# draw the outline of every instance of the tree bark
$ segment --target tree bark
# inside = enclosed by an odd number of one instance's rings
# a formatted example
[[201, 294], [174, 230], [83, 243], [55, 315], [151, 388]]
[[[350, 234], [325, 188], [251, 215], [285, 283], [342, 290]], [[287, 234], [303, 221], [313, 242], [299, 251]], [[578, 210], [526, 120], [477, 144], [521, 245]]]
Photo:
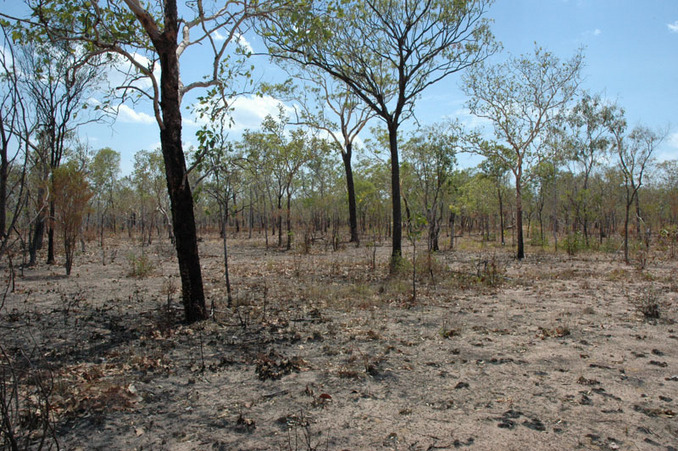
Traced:
[[54, 223], [53, 225], [55, 214], [55, 206], [53, 201], [50, 201], [49, 206], [48, 231], [48, 237], [47, 264], [51, 265], [55, 264], [54, 239]]
[[7, 191], [7, 186], [9, 170], [8, 153], [8, 139], [5, 132], [4, 121], [5, 119], [0, 111], [0, 134], [2, 141], [2, 146], [0, 149], [0, 239], [4, 239], [7, 226], [6, 227]]
[[398, 127], [396, 122], [388, 122], [389, 139], [391, 162], [391, 177], [392, 199], [392, 243], [391, 270], [395, 269], [395, 265], [402, 256], [402, 214], [400, 184], [400, 175], [399, 160], [397, 142], [397, 131]]
[[176, 0], [165, 0], [165, 28], [161, 38], [154, 42], [160, 58], [161, 72], [161, 108], [163, 123], [160, 134], [168, 190], [171, 203], [172, 219], [182, 287], [182, 295], [186, 321], [190, 323], [208, 318], [208, 313], [205, 307], [205, 301], [197, 242], [197, 236], [191, 189], [188, 181], [186, 164], [181, 141], [182, 121], [180, 105], [179, 78], [179, 63], [177, 55], [177, 39], [178, 27]]
[[505, 230], [503, 207], [503, 197], [501, 192], [501, 188], [502, 187], [498, 186], [497, 191], [498, 191], [499, 211], [500, 223], [500, 227], [501, 245], [504, 246], [505, 244], [505, 235], [504, 228]]
[[624, 232], [624, 260], [626, 264], [629, 264], [629, 256], [628, 245], [629, 237], [628, 237], [630, 217], [630, 209], [632, 202], [632, 198], [631, 201], [627, 200], [626, 205], [625, 211]]
[[516, 222], [517, 244], [517, 254], [516, 256], [519, 260], [525, 257], [524, 249], [523, 226], [523, 219], [522, 196], [522, 187], [521, 178], [518, 174], [516, 177]]
[[291, 250], [292, 239], [291, 220], [291, 194], [289, 184], [286, 189], [286, 227], [287, 233], [286, 250]]
[[359, 238], [357, 214], [357, 205], [351, 160], [352, 156], [352, 144], [347, 142], [345, 152], [342, 152], [342, 160], [343, 160], [346, 177], [349, 214], [350, 238], [350, 242], [355, 243], [359, 246]]
[[42, 248], [43, 242], [45, 225], [44, 208], [43, 204], [45, 195], [45, 190], [42, 188], [38, 188], [37, 197], [37, 202], [40, 209], [35, 220], [35, 223], [32, 237], [29, 248], [29, 266], [34, 266], [37, 261], [37, 251]]

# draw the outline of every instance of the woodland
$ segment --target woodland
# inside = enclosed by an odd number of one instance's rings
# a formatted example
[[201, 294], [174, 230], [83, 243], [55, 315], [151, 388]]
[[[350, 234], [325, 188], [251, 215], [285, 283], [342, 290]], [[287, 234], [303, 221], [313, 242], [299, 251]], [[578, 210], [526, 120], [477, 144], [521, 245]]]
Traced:
[[[2, 449], [526, 449], [677, 449], [678, 327], [678, 160], [657, 161], [656, 154], [668, 131], [627, 124], [625, 107], [580, 88], [585, 51], [563, 58], [536, 45], [530, 54], [503, 57], [485, 14], [490, 1], [402, 0], [176, 2], [25, 0], [25, 16], [0, 11], [0, 272], [0, 415]], [[116, 104], [152, 104], [161, 146], [136, 152], [131, 173], [122, 175], [120, 151], [93, 147], [78, 133], [86, 124], [115, 122]], [[462, 82], [469, 112], [489, 126], [473, 130], [456, 120], [419, 125], [413, 111], [427, 88], [453, 78]], [[288, 104], [236, 138], [228, 130], [237, 96], [254, 92], [273, 96]], [[239, 36], [254, 32], [266, 42], [269, 57], [290, 76], [284, 83], [265, 83], [252, 78], [251, 54]], [[193, 81], [182, 76], [181, 58], [196, 48], [207, 54], [203, 75]], [[187, 109], [205, 123], [194, 138], [198, 146], [183, 148], [182, 115]], [[114, 70], [125, 80], [115, 87], [106, 76]]]

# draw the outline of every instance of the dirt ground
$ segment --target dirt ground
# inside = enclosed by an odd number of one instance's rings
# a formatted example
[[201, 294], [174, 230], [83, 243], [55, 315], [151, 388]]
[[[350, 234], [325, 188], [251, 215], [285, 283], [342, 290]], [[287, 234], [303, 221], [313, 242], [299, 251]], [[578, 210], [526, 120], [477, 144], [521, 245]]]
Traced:
[[61, 266], [15, 269], [14, 285], [5, 266], [6, 294], [0, 317], [4, 393], [15, 385], [21, 406], [14, 416], [16, 436], [29, 435], [29, 424], [38, 424], [48, 410], [60, 449], [233, 450], [570, 450], [575, 449], [678, 450], [678, 261], [650, 254], [643, 268], [622, 263], [618, 254], [583, 253], [573, 256], [529, 247], [526, 260], [515, 261], [507, 248], [483, 247], [468, 239], [457, 250], [418, 256], [416, 299], [412, 299], [411, 267], [405, 267], [399, 277], [388, 276], [388, 246], [345, 246], [336, 252], [319, 242], [309, 253], [267, 250], [261, 240], [232, 239], [230, 245], [234, 308], [226, 307], [221, 242], [216, 237], [200, 243], [208, 305], [214, 303], [214, 320], [190, 326], [182, 325], [178, 272], [170, 242], [158, 242], [144, 248], [124, 239], [109, 240], [105, 254], [93, 243], [77, 257], [70, 279]]

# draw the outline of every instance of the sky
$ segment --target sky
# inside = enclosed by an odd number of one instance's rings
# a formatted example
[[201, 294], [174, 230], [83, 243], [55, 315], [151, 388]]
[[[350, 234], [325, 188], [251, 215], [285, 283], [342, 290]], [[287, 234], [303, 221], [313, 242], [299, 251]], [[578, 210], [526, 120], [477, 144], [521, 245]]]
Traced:
[[[571, 57], [582, 47], [585, 57], [582, 87], [617, 103], [626, 110], [629, 126], [645, 125], [657, 130], [668, 130], [668, 135], [657, 150], [657, 160], [678, 159], [678, 0], [496, 0], [486, 15], [493, 20], [492, 31], [504, 50], [492, 58], [496, 63], [510, 56], [533, 53], [535, 43], [563, 59]], [[125, 175], [132, 170], [134, 152], [159, 148], [159, 131], [149, 103], [122, 107], [115, 123], [83, 126], [79, 133], [92, 149], [110, 147], [122, 154], [122, 170]], [[466, 98], [459, 87], [462, 79], [461, 74], [454, 74], [428, 89], [417, 103], [415, 111], [419, 123], [423, 125], [439, 122], [447, 118], [458, 119], [469, 126], [477, 123], [465, 107]], [[265, 116], [276, 111], [276, 100], [271, 98], [244, 97], [236, 100], [231, 133], [235, 139], [243, 130], [256, 128]], [[265, 56], [254, 56], [252, 62], [257, 69], [257, 77], [265, 81], [277, 81], [280, 73]], [[183, 137], [186, 146], [196, 145], [195, 133], [199, 124], [185, 109]], [[183, 80], [194, 78], [196, 69], [203, 69], [199, 59], [183, 62], [182, 71]], [[253, 35], [246, 35], [247, 42], [256, 53], [265, 51], [262, 41]], [[0, 9], [5, 9], [8, 3], [0, 0]], [[414, 122], [402, 125], [406, 129], [414, 127]]]

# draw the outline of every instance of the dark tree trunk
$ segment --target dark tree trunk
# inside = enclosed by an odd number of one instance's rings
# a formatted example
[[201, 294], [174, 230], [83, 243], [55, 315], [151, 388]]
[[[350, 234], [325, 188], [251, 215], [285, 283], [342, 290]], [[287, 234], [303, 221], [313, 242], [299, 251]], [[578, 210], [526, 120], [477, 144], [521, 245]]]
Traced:
[[357, 205], [351, 160], [352, 156], [352, 144], [348, 143], [345, 152], [342, 152], [342, 160], [343, 160], [346, 177], [349, 214], [350, 236], [350, 241], [359, 245], [359, 238], [357, 214]]
[[51, 200], [49, 209], [48, 230], [48, 241], [47, 264], [51, 265], [55, 264], [54, 239], [54, 224], [55, 210], [55, 206], [53, 201]]
[[291, 250], [292, 239], [291, 220], [291, 195], [290, 190], [288, 185], [286, 192], [286, 226], [287, 234], [286, 249]]
[[516, 222], [517, 244], [517, 253], [516, 257], [519, 259], [523, 259], [525, 256], [524, 249], [523, 226], [522, 196], [522, 189], [520, 175], [516, 179]]
[[228, 221], [228, 201], [225, 206], [221, 206], [223, 209], [222, 216], [222, 220], [224, 225], [222, 239], [223, 250], [224, 266], [224, 271], [225, 281], [227, 292], [227, 304], [228, 308], [231, 308], [233, 303], [231, 287], [229, 274], [228, 253], [228, 245], [227, 240], [226, 225]]
[[505, 235], [504, 231], [505, 227], [504, 220], [503, 197], [501, 191], [501, 187], [498, 187], [498, 192], [499, 210], [500, 224], [501, 246], [505, 245]]
[[2, 139], [2, 147], [0, 150], [0, 239], [4, 239], [6, 232], [7, 224], [6, 226], [7, 192], [8, 170], [9, 166], [8, 157], [8, 139], [5, 132], [4, 121], [5, 119], [0, 112], [0, 135]]
[[[274, 224], [277, 223], [278, 233], [278, 247], [282, 249], [282, 242], [283, 244], [282, 237], [282, 193], [278, 194], [277, 212], [277, 216], [276, 220]], [[275, 234], [275, 224], [273, 233]]]
[[626, 264], [629, 264], [629, 248], [628, 244], [629, 240], [628, 232], [629, 234], [630, 210], [633, 199], [627, 200], [626, 205], [625, 211], [624, 232], [624, 260]]
[[399, 159], [397, 143], [397, 123], [393, 122], [389, 122], [388, 124], [391, 164], [392, 211], [392, 244], [391, 269], [395, 269], [395, 265], [402, 256], [402, 215], [400, 185], [400, 176]]
[[205, 307], [205, 301], [197, 242], [197, 236], [191, 189], [188, 182], [186, 164], [181, 141], [182, 122], [179, 87], [179, 64], [177, 53], [178, 14], [175, 0], [165, 0], [165, 28], [161, 36], [154, 43], [160, 58], [161, 72], [161, 107], [163, 122], [160, 134], [168, 190], [171, 203], [172, 217], [179, 268], [182, 284], [182, 295], [186, 321], [190, 323], [208, 318], [208, 313]]
[[[34, 266], [37, 262], [37, 251], [42, 248], [45, 228], [45, 218], [44, 205], [38, 213], [36, 218], [32, 237], [29, 248], [29, 266]], [[44, 200], [45, 192], [43, 188], [39, 188], [37, 195], [38, 205], [42, 205]]]

